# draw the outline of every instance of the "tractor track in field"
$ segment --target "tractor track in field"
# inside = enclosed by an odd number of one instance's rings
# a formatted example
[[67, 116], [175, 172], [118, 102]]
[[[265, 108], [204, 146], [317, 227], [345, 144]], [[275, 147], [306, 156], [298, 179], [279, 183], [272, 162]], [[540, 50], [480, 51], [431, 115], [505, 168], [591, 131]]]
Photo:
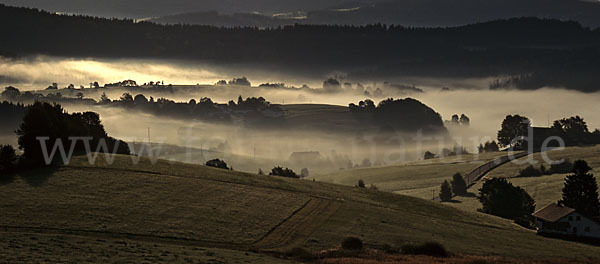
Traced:
[[289, 217], [276, 226], [264, 236], [255, 242], [252, 246], [260, 251], [269, 252], [282, 252], [301, 245], [323, 224], [339, 209], [341, 203], [333, 200], [317, 199], [310, 199], [305, 205], [295, 212]]
[[10, 226], [0, 225], [0, 233], [16, 233], [84, 237], [97, 239], [118, 240], [127, 240], [148, 243], [165, 244], [169, 245], [198, 247], [219, 248], [237, 250], [254, 250], [271, 253], [275, 252], [279, 252], [299, 246], [339, 208], [340, 203], [335, 201], [323, 199], [311, 198], [302, 206], [295, 211], [289, 216], [270, 230], [262, 237], [252, 243], [239, 243], [216, 241], [170, 236], [165, 236], [149, 234], [138, 234], [122, 232], [116, 232], [97, 230], [91, 230], [45, 227]]

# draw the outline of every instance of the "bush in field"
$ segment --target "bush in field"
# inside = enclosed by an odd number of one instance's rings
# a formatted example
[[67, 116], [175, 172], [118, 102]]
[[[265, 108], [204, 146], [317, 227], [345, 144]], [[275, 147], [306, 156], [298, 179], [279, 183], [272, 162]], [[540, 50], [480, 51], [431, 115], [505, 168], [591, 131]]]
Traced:
[[356, 237], [347, 237], [341, 242], [342, 249], [347, 250], [362, 250], [363, 246], [363, 244], [362, 240]]
[[363, 188], [367, 187], [366, 186], [363, 180], [361, 179], [359, 179], [357, 185], [357, 187]]
[[278, 176], [292, 178], [300, 178], [294, 171], [288, 168], [285, 168], [285, 169], [279, 166], [278, 167], [274, 167], [269, 174], [270, 175], [274, 176]]
[[402, 254], [415, 255], [424, 255], [436, 257], [446, 257], [450, 256], [444, 246], [439, 243], [435, 242], [429, 242], [419, 245], [405, 245], [401, 247]]
[[0, 145], [0, 173], [3, 173], [2, 174], [11, 172], [15, 169], [16, 165], [17, 157], [15, 149], [10, 145]]
[[519, 175], [519, 177], [536, 177], [541, 176], [544, 174], [541, 170], [536, 168], [532, 165], [530, 165], [524, 169], [520, 170]]
[[214, 160], [210, 160], [205, 163], [206, 166], [218, 168], [223, 169], [229, 169], [227, 164], [225, 161], [218, 159], [212, 159]]

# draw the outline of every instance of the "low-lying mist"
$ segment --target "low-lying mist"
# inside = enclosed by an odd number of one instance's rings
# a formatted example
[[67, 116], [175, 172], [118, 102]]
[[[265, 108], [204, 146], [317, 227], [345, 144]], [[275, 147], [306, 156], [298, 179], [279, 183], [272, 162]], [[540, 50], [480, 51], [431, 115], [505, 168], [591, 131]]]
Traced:
[[[303, 159], [317, 159], [314, 171], [325, 172], [360, 165], [367, 161], [373, 165], [396, 164], [420, 159], [425, 149], [437, 152], [444, 147], [461, 146], [474, 153], [478, 144], [495, 138], [504, 117], [510, 114], [521, 114], [531, 119], [534, 126], [546, 126], [554, 120], [577, 115], [583, 117], [591, 130], [600, 127], [599, 105], [600, 93], [585, 93], [555, 88], [548, 88], [530, 91], [508, 90], [488, 90], [491, 79], [451, 79], [392, 77], [386, 80], [354, 79], [349, 74], [333, 71], [320, 74], [292, 74], [256, 68], [146, 60], [118, 60], [68, 59], [48, 57], [38, 57], [18, 60], [0, 59], [0, 86], [12, 85], [22, 90], [42, 90], [52, 83], [58, 83], [59, 89], [73, 83], [76, 89], [58, 90], [65, 97], [75, 97], [75, 93], [83, 92], [86, 98], [98, 99], [103, 92], [113, 99], [117, 99], [125, 92], [157, 98], [162, 97], [182, 102], [207, 97], [220, 104], [242, 97], [262, 97], [274, 104], [323, 104], [345, 106], [369, 98], [376, 103], [388, 97], [399, 98], [411, 97], [419, 100], [439, 113], [443, 120], [449, 120], [453, 114], [466, 114], [470, 119], [470, 126], [447, 126], [453, 140], [439, 144], [432, 140], [423, 145], [390, 143], [386, 144], [368, 142], [373, 135], [356, 136], [351, 133], [332, 133], [306, 127], [297, 131], [251, 128], [235, 124], [224, 125], [192, 120], [179, 120], [121, 108], [95, 105], [73, 104], [63, 105], [70, 112], [93, 111], [98, 112], [109, 135], [130, 142], [146, 142], [170, 144], [181, 148], [166, 148], [161, 157], [203, 164], [208, 158], [225, 158], [236, 169], [255, 172], [259, 167], [266, 171], [276, 165], [290, 166], [296, 170], [301, 170]], [[173, 85], [171, 90], [132, 88], [87, 89], [92, 82], [111, 83], [127, 79], [135, 80], [139, 84], [159, 81]], [[228, 80], [246, 75], [253, 86], [212, 85], [220, 80]], [[339, 89], [323, 89], [323, 81], [331, 76], [340, 82]], [[1, 135], [0, 143], [16, 144], [16, 136]], [[408, 140], [415, 135], [390, 135], [390, 140], [397, 142], [398, 136]], [[275, 86], [256, 87], [263, 83], [285, 83], [285, 87]], [[58, 91], [42, 91], [47, 94]], [[85, 90], [77, 89], [81, 84]], [[308, 87], [300, 88], [305, 83]]]

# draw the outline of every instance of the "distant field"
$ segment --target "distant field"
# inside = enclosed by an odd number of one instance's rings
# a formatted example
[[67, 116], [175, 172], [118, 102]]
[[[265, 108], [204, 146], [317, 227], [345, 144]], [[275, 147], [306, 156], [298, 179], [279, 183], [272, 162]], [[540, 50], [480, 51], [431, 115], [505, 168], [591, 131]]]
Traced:
[[120, 156], [111, 167], [100, 162], [91, 167], [83, 158], [77, 158], [70, 166], [29, 172], [0, 183], [0, 206], [2, 213], [0, 220], [0, 258], [58, 261], [68, 259], [101, 261], [113, 256], [125, 259], [146, 258], [148, 262], [168, 262], [188, 257], [199, 261], [228, 263], [240, 260], [257, 263], [279, 261], [262, 255], [253, 254], [245, 255], [248, 250], [263, 252], [282, 252], [298, 245], [314, 251], [337, 247], [343, 238], [349, 236], [358, 236], [370, 247], [380, 247], [386, 244], [394, 246], [431, 241], [442, 242], [450, 251], [464, 254], [495, 255], [518, 257], [560, 257], [583, 258], [600, 256], [600, 248], [540, 237], [505, 220], [486, 215], [459, 210], [442, 204], [406, 196], [320, 182], [248, 174], [194, 165], [161, 161], [153, 167], [146, 160], [138, 165], [132, 165], [129, 157]]
[[503, 152], [496, 153], [472, 154], [434, 159], [416, 162], [404, 165], [355, 169], [339, 171], [334, 173], [320, 176], [315, 176], [316, 180], [321, 181], [353, 186], [361, 179], [368, 185], [374, 184], [382, 191], [392, 192], [427, 199], [432, 199], [432, 190], [436, 196], [439, 188], [439, 187], [444, 180], [450, 180], [455, 172], [460, 172], [463, 176], [484, 163], [502, 155], [507, 155]]
[[288, 105], [279, 105], [285, 112], [285, 118], [290, 126], [296, 129], [314, 131], [334, 131], [340, 133], [351, 131], [355, 131], [362, 126], [360, 121], [352, 114], [347, 106], [326, 105], [318, 104], [292, 104]]

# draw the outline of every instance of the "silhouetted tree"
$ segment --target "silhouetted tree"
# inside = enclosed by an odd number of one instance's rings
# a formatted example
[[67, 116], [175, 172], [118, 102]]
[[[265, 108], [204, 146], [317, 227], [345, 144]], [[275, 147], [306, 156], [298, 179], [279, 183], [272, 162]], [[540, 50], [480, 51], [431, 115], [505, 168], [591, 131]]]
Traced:
[[[499, 144], [503, 146], [509, 146], [514, 143], [516, 145], [513, 147], [523, 147], [526, 141], [516, 138], [522, 137], [526, 137], [528, 133], [528, 129], [531, 123], [529, 119], [525, 117], [518, 115], [507, 115], [503, 121], [501, 126], [501, 130], [499, 130], [497, 135]], [[512, 141], [515, 140], [515, 142]]]
[[9, 101], [18, 101], [20, 98], [21, 94], [19, 90], [19, 89], [16, 88], [11, 86], [5, 87], [5, 90], [1, 93], [1, 97]]
[[589, 173], [591, 169], [585, 160], [578, 160], [574, 162], [573, 169], [573, 174], [569, 175], [565, 178], [565, 183], [562, 192], [562, 198], [559, 202], [559, 204], [576, 209], [580, 213], [589, 217], [596, 217], [600, 216], [600, 205], [597, 182], [593, 174]]
[[479, 191], [478, 199], [482, 205], [481, 211], [490, 214], [513, 220], [519, 224], [527, 227], [531, 227], [533, 223], [533, 219], [531, 215], [535, 209], [535, 202], [527, 192], [521, 188], [514, 186], [504, 178], [494, 178], [484, 182], [483, 186]]
[[108, 97], [105, 92], [103, 92], [100, 98], [100, 103], [102, 104], [106, 104], [111, 102], [111, 101]]
[[143, 104], [148, 103], [148, 99], [142, 94], [139, 94], [134, 97], [133, 102], [136, 104]]
[[577, 116], [573, 116], [575, 117], [566, 118], [559, 120], [554, 121], [552, 128], [558, 131], [563, 139], [566, 141], [567, 145], [583, 145], [593, 143], [592, 137], [589, 131], [586, 123], [583, 118]]
[[[39, 137], [47, 137], [46, 144], [48, 154], [56, 143], [56, 142], [61, 141], [66, 151], [70, 150], [72, 142], [68, 137], [91, 137], [90, 146], [90, 151], [96, 151], [99, 143], [104, 140], [108, 149], [111, 153], [116, 150], [116, 154], [130, 154], [129, 146], [124, 142], [117, 140], [107, 135], [100, 121], [99, 115], [93, 112], [89, 112], [69, 114], [65, 112], [61, 106], [57, 104], [51, 104], [44, 102], [35, 102], [29, 109], [25, 115], [21, 124], [16, 132], [18, 136], [19, 148], [23, 150], [25, 161], [28, 165], [37, 166], [46, 165], [41, 144], [38, 140]], [[78, 152], [81, 151], [86, 151], [84, 143], [75, 143], [74, 150]], [[103, 148], [99, 151], [105, 151]]]
[[229, 82], [230, 85], [247, 86], [251, 86], [251, 84], [245, 76], [240, 78], [235, 78], [230, 81]]
[[206, 166], [218, 168], [223, 169], [229, 169], [227, 164], [225, 161], [218, 159], [214, 159], [207, 161], [205, 164]]
[[133, 103], [133, 98], [131, 94], [127, 93], [123, 93], [123, 94], [120, 98], [121, 101], [127, 103]]
[[439, 195], [441, 201], [445, 202], [453, 200], [452, 199], [452, 191], [450, 183], [446, 180], [442, 183]]
[[426, 160], [436, 158], [436, 155], [433, 153], [429, 151], [426, 151], [424, 154], [424, 160]]
[[466, 114], [461, 114], [460, 119], [460, 124], [464, 126], [469, 126], [470, 124], [470, 118], [465, 115]]
[[15, 150], [11, 145], [0, 145], [0, 174], [10, 173], [11, 172], [15, 169], [16, 165], [17, 157]]
[[357, 187], [364, 188], [366, 187], [365, 182], [361, 179], [359, 179], [357, 185]]
[[288, 168], [284, 168], [277, 166], [279, 167], [274, 167], [269, 175], [285, 177], [292, 178], [299, 178], [299, 176], [292, 170]]
[[455, 173], [457, 174], [454, 174], [451, 182], [452, 192], [453, 193], [458, 196], [463, 196], [467, 194], [467, 185], [463, 177], [460, 173]]
[[76, 95], [77, 98], [81, 100], [82, 99], [84, 98], [84, 94], [82, 92], [78, 92]]

